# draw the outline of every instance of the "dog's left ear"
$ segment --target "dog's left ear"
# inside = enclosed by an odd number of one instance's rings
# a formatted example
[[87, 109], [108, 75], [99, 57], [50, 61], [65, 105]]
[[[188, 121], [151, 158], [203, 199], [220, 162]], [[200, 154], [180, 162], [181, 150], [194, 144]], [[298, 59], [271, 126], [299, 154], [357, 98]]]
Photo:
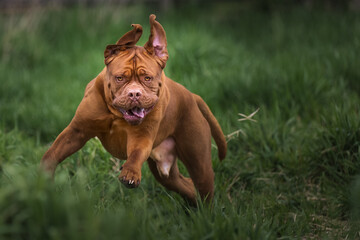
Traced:
[[150, 34], [148, 42], [144, 45], [144, 48], [152, 55], [156, 56], [159, 61], [158, 62], [162, 68], [164, 68], [166, 64], [166, 62], [168, 58], [167, 43], [166, 36], [165, 32], [161, 24], [155, 20], [156, 18], [155, 14], [151, 14], [149, 18], [150, 22], [150, 28], [151, 26]]
[[119, 51], [125, 50], [132, 47], [137, 43], [140, 38], [142, 34], [142, 26], [138, 24], [132, 24], [133, 29], [125, 34], [119, 39], [115, 45], [108, 45], [104, 51], [105, 63], [107, 65], [111, 62], [118, 52]]

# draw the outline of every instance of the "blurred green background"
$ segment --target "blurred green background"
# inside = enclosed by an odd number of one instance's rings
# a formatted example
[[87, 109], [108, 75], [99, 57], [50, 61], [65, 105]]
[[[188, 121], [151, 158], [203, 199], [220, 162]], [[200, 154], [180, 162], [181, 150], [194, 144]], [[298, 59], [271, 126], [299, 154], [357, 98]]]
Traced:
[[[174, 1], [89, 1], [9, 1], [1, 0], [0, 8], [0, 239], [248, 239], [360, 239], [360, 100], [360, 1], [310, 0], [284, 1]], [[118, 182], [119, 167], [123, 162], [111, 157], [96, 139], [90, 140], [83, 149], [66, 160], [59, 166], [54, 183], [37, 171], [40, 159], [51, 143], [72, 118], [82, 97], [86, 84], [103, 69], [103, 50], [132, 28], [129, 24], [138, 23], [145, 27], [139, 46], [147, 41], [149, 31], [148, 16], [154, 12], [167, 33], [169, 58], [165, 71], [168, 76], [204, 98], [219, 121], [228, 139], [228, 157], [220, 164], [214, 147], [213, 155], [216, 189], [213, 207], [201, 206], [197, 209], [190, 208], [179, 196], [164, 189], [155, 181], [145, 164], [142, 182], [138, 189], [128, 190]], [[237, 121], [241, 117], [238, 113], [249, 115], [259, 108], [252, 121]]]

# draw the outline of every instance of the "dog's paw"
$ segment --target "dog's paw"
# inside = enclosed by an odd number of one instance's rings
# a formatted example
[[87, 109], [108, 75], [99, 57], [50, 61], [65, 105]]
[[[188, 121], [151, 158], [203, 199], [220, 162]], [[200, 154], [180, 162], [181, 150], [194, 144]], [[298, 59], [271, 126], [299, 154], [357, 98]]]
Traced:
[[122, 168], [121, 166], [121, 172], [119, 176], [119, 179], [126, 187], [131, 188], [135, 188], [139, 186], [141, 181], [141, 170], [137, 171], [134, 170], [126, 167], [127, 166], [123, 166]]

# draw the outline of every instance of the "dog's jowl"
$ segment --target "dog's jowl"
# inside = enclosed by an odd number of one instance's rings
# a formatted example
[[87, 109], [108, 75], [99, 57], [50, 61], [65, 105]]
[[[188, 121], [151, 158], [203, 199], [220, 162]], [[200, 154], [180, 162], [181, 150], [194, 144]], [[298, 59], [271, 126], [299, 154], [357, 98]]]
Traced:
[[[155, 15], [150, 15], [151, 30], [149, 39], [144, 46], [135, 46], [142, 34], [142, 27], [137, 24], [132, 25], [133, 29], [120, 38], [116, 44], [107, 46], [104, 53], [105, 60], [105, 66], [98, 76], [87, 85], [84, 96], [70, 124], [65, 128], [42, 158], [41, 167], [53, 176], [57, 165], [67, 157], [80, 149], [91, 138], [98, 137], [106, 150], [117, 158], [126, 160], [121, 169], [119, 180], [128, 187], [133, 188], [139, 186], [141, 179], [141, 167], [146, 160], [150, 169], [157, 180], [168, 189], [177, 192], [190, 201], [195, 203], [197, 190], [203, 199], [212, 200], [214, 188], [214, 175], [211, 159], [211, 135], [218, 146], [218, 153], [221, 161], [225, 156], [227, 148], [225, 138], [219, 124], [202, 98], [190, 92], [181, 85], [166, 77], [163, 70], [168, 59], [166, 34], [162, 26], [155, 19]], [[177, 164], [177, 159], [181, 160], [189, 172], [190, 178], [184, 177], [179, 171]]]

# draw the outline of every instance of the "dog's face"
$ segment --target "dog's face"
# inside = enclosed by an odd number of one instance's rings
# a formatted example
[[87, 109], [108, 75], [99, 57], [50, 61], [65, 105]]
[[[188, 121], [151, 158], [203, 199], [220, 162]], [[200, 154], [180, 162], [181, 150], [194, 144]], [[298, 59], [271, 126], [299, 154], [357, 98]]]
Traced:
[[158, 101], [162, 84], [163, 68], [164, 68], [168, 57], [166, 46], [166, 39], [165, 32], [161, 25], [155, 19], [155, 15], [150, 15], [151, 33], [149, 40], [143, 47], [135, 46], [142, 33], [142, 27], [139, 25], [133, 25], [134, 29], [127, 33], [114, 45], [108, 45], [104, 53], [105, 59], [105, 63], [107, 67], [106, 80], [107, 87], [111, 98], [111, 103], [114, 108], [121, 113], [124, 119], [131, 125], [137, 125], [141, 123], [149, 112], [152, 110]]
[[162, 69], [148, 52], [142, 47], [134, 47], [127, 50], [119, 52], [117, 55], [107, 67], [107, 78], [112, 100], [112, 105], [123, 114], [123, 118], [129, 123], [133, 125], [140, 124], [148, 113], [153, 109], [158, 100], [162, 82]]

